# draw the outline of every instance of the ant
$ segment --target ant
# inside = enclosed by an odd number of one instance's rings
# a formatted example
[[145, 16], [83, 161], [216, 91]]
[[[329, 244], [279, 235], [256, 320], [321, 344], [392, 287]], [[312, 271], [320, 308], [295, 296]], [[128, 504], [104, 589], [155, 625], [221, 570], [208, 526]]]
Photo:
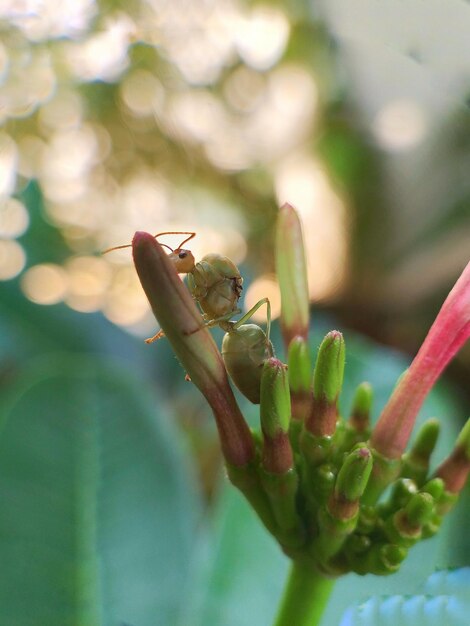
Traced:
[[[264, 361], [275, 354], [270, 339], [271, 308], [268, 298], [264, 298], [257, 303], [238, 321], [231, 321], [232, 317], [242, 312], [238, 305], [242, 289], [243, 280], [237, 267], [228, 257], [215, 253], [206, 254], [200, 261], [196, 262], [191, 251], [182, 247], [197, 235], [193, 231], [164, 231], [153, 236], [157, 239], [161, 236], [179, 234], [188, 236], [174, 250], [166, 244], [160, 244], [170, 251], [168, 256], [178, 273], [188, 275], [188, 287], [192, 296], [198, 303], [203, 313], [203, 317], [206, 327], [218, 326], [226, 331], [222, 344], [222, 354], [227, 370], [240, 391], [254, 403], [259, 403], [261, 371]], [[263, 304], [267, 304], [267, 322], [266, 333], [256, 324], [244, 324]], [[161, 329], [153, 337], [146, 339], [146, 343], [151, 343], [163, 337], [164, 333]], [[103, 254], [114, 250], [132, 247], [128, 244], [109, 248]]]

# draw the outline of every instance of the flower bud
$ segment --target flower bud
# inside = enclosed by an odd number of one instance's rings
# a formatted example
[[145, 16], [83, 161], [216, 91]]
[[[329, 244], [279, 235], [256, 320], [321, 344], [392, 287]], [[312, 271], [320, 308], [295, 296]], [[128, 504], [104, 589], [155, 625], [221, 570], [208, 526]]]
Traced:
[[387, 516], [406, 506], [406, 505], [410, 500], [418, 491], [416, 484], [414, 481], [408, 478], [401, 478], [393, 484], [389, 497], [387, 501], [379, 504], [379, 509], [382, 516]]
[[434, 511], [434, 499], [431, 494], [424, 492], [420, 492], [413, 496], [405, 507], [405, 514], [409, 525], [413, 527], [421, 526], [431, 519]]
[[269, 472], [278, 474], [283, 473], [292, 468], [293, 464], [293, 454], [288, 435], [291, 412], [290, 393], [286, 366], [275, 357], [265, 360], [262, 371], [260, 397], [260, 416], [263, 435], [263, 466]]
[[444, 482], [441, 478], [433, 478], [426, 483], [419, 491], [429, 493], [433, 497], [435, 502], [438, 502], [441, 498], [444, 492], [445, 487]]
[[305, 423], [306, 430], [316, 436], [331, 436], [335, 431], [337, 416], [337, 405], [338, 397], [342, 387], [345, 358], [345, 344], [342, 334], [338, 331], [331, 331], [325, 337], [320, 346], [313, 376], [313, 405], [310, 413]]
[[410, 451], [403, 456], [403, 462], [401, 474], [414, 479], [419, 486], [426, 478], [429, 468], [429, 464], [430, 458], [436, 444], [439, 432], [440, 426], [437, 419], [430, 419], [424, 423], [418, 432], [414, 443]]
[[309, 350], [307, 343], [301, 336], [295, 336], [289, 344], [288, 355], [288, 366], [289, 384], [291, 392], [292, 408], [292, 415], [293, 419], [304, 420], [309, 410], [311, 402], [310, 385], [311, 387], [312, 368]]
[[260, 415], [263, 432], [267, 435], [272, 438], [276, 437], [280, 432], [287, 433], [289, 429], [289, 425], [291, 414], [291, 408], [289, 388], [289, 384], [286, 366], [280, 361], [273, 357], [264, 362], [261, 380], [261, 392]]
[[294, 337], [289, 345], [288, 354], [288, 361], [289, 383], [291, 391], [296, 392], [310, 392], [312, 369], [310, 355], [308, 345], [301, 336]]
[[436, 471], [435, 475], [443, 479], [447, 491], [453, 493], [458, 493], [463, 489], [470, 471], [470, 418], [461, 431], [457, 439], [456, 445], [450, 456], [442, 463]]
[[373, 393], [371, 385], [367, 382], [362, 382], [357, 388], [354, 396], [351, 414], [349, 420], [350, 426], [360, 433], [368, 430], [370, 421], [370, 415], [373, 397]]
[[453, 357], [464, 344], [470, 336], [470, 262], [466, 267], [445, 301], [414, 360], [397, 385], [381, 414], [371, 436], [371, 446], [385, 458], [398, 459], [403, 454], [409, 439], [418, 412], [427, 395], [442, 372]]
[[337, 424], [337, 428], [335, 434], [335, 446], [338, 454], [341, 455], [351, 450], [356, 444], [369, 438], [370, 432], [370, 412], [373, 394], [371, 384], [364, 382], [357, 387], [353, 400], [351, 413], [347, 422], [342, 421]]
[[349, 516], [352, 511], [357, 511], [359, 500], [364, 492], [372, 469], [372, 455], [369, 449], [364, 445], [359, 445], [346, 457], [340, 470], [337, 477], [334, 492], [334, 499], [330, 503], [330, 511], [333, 506], [336, 512], [335, 517], [344, 517]]
[[286, 349], [294, 336], [300, 336], [307, 341], [309, 324], [309, 298], [306, 261], [301, 224], [297, 213], [291, 205], [286, 203], [280, 208], [277, 222], [276, 245], [276, 268], [281, 294], [281, 323]]

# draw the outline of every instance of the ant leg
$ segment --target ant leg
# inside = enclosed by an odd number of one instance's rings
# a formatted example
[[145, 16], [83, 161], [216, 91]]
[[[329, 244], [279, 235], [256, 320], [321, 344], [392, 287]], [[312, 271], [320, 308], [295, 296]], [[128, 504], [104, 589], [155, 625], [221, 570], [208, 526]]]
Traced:
[[241, 311], [241, 309], [236, 309], [224, 315], [217, 318], [211, 319], [205, 319], [205, 326], [208, 327], [216, 326], [217, 325], [221, 322], [228, 322], [233, 316], [238, 315]]
[[163, 330], [160, 330], [153, 336], [151, 338], [145, 339], [145, 343], [149, 344], [154, 342], [164, 337], [165, 335]]
[[207, 317], [204, 313], [203, 317], [204, 321], [203, 325], [190, 332], [184, 333], [187, 335], [191, 335], [205, 328], [210, 328], [224, 322], [228, 322], [232, 316], [237, 314], [241, 311], [239, 309], [230, 312], [224, 316], [219, 317], [214, 319], [207, 319]]
[[204, 328], [208, 328], [219, 325], [222, 322], [229, 322], [231, 318], [241, 312], [240, 308], [235, 310], [231, 311], [225, 315], [217, 318], [212, 319], [208, 319], [206, 314], [203, 315], [204, 320], [204, 324], [198, 328], [190, 332], [185, 333], [186, 335], [190, 335], [195, 333]]
[[263, 298], [257, 303], [239, 320], [234, 324], [233, 329], [237, 329], [253, 316], [253, 315], [263, 304], [267, 304], [267, 313], [266, 317], [267, 321], [266, 328], [266, 336], [268, 340], [270, 335], [271, 317], [271, 307], [270, 302], [268, 298]]

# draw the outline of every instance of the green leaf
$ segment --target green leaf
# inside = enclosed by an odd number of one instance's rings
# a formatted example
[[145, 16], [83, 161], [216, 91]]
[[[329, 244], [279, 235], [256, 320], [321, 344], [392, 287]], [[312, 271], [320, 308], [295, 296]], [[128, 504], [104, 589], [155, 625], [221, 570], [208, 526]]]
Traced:
[[39, 364], [12, 392], [7, 409], [2, 412], [3, 425], [0, 441], [0, 623], [25, 626], [142, 626], [177, 623], [183, 594], [188, 584], [189, 565], [200, 507], [191, 483], [188, 464], [175, 442], [176, 432], [154, 406], [149, 395], [127, 372], [93, 358], [51, 358]]

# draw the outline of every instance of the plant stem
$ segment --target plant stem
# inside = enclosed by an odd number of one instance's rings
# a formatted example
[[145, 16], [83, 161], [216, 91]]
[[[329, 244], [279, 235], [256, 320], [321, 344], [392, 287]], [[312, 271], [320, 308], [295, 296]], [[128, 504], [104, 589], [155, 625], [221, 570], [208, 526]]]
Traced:
[[314, 570], [311, 564], [299, 561], [293, 561], [280, 607], [274, 626], [319, 626], [330, 595], [336, 580], [327, 577]]

